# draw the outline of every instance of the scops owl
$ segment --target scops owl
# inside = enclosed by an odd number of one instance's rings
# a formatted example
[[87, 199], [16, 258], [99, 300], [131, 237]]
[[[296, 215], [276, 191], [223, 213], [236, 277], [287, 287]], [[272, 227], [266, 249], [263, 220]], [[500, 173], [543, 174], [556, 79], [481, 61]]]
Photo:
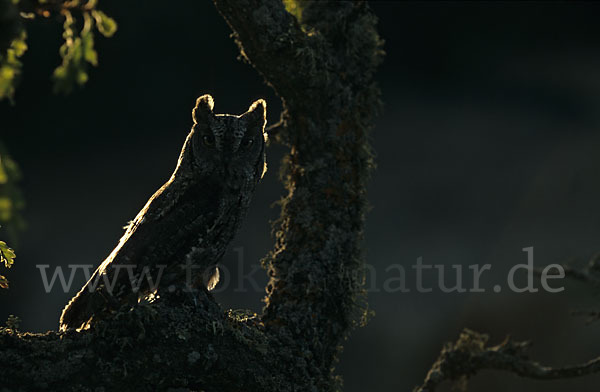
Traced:
[[[235, 233], [247, 209], [255, 188], [266, 170], [265, 145], [266, 104], [264, 100], [255, 101], [246, 112], [240, 115], [213, 114], [214, 101], [209, 94], [198, 98], [193, 113], [194, 124], [183, 145], [175, 171], [170, 178], [148, 201], [128, 227], [114, 250], [96, 270], [84, 287], [73, 297], [63, 311], [60, 320], [60, 330], [88, 328], [93, 321], [107, 316], [124, 304], [134, 304], [144, 298], [203, 284], [201, 277], [214, 272], [217, 264]], [[210, 289], [215, 283], [215, 274], [203, 283]]]

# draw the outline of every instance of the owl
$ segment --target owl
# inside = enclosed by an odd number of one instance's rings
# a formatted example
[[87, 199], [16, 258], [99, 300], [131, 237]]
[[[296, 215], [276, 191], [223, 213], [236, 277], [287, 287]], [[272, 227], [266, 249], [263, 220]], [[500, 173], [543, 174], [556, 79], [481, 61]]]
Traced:
[[242, 115], [213, 114], [214, 100], [209, 94], [198, 98], [192, 113], [193, 126], [184, 143], [174, 172], [170, 178], [148, 201], [128, 227], [116, 247], [97, 269], [85, 285], [70, 301], [60, 316], [60, 330], [88, 328], [94, 320], [105, 318], [122, 306], [178, 290], [211, 289], [218, 277], [216, 266], [241, 223], [257, 185], [266, 171], [265, 145], [266, 105], [264, 100], [255, 101]]

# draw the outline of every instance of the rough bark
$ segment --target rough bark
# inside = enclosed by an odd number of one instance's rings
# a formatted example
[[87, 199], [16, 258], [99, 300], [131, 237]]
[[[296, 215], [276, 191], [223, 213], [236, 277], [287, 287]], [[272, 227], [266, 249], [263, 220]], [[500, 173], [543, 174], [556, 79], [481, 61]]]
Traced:
[[291, 148], [281, 175], [289, 194], [281, 202], [281, 217], [275, 225], [276, 245], [264, 261], [270, 278], [264, 311], [260, 316], [224, 310], [208, 296], [204, 296], [199, 305], [189, 304], [189, 299], [176, 297], [162, 298], [153, 303], [120, 310], [113, 318], [101, 321], [88, 331], [38, 334], [19, 333], [11, 329], [0, 330], [0, 385], [10, 390], [87, 390], [323, 391], [337, 390], [341, 385], [333, 370], [340, 346], [353, 325], [364, 317], [366, 305], [362, 290], [363, 277], [362, 234], [366, 200], [365, 189], [372, 158], [367, 136], [379, 104], [379, 94], [373, 80], [374, 72], [382, 57], [381, 42], [375, 29], [376, 20], [365, 2], [299, 2], [302, 14], [290, 15], [280, 0], [215, 0], [215, 5], [232, 29], [242, 55], [276, 91], [284, 103], [284, 110], [274, 138]]

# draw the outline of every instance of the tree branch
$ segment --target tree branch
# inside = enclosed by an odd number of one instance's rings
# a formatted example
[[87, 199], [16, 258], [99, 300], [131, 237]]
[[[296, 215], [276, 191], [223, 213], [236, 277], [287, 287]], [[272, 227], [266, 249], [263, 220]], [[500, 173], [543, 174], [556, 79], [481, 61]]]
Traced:
[[242, 54], [270, 83], [283, 100], [287, 132], [276, 135], [292, 148], [286, 159], [285, 181], [288, 194], [282, 201], [282, 214], [275, 226], [276, 247], [264, 261], [270, 277], [263, 320], [267, 328], [283, 335], [293, 335], [299, 349], [310, 351], [323, 369], [331, 369], [339, 345], [356, 319], [362, 316], [363, 261], [361, 243], [366, 200], [365, 189], [371, 162], [371, 152], [366, 138], [379, 104], [379, 91], [371, 78], [382, 57], [381, 42], [375, 30], [376, 20], [364, 2], [303, 2], [302, 19], [298, 20], [286, 12], [281, 1], [245, 1], [215, 0], [215, 4], [231, 27]]
[[66, 333], [48, 332], [44, 334], [19, 333], [10, 329], [0, 329], [0, 370], [2, 387], [11, 390], [41, 390], [88, 391], [98, 387], [105, 387], [109, 390], [138, 391], [179, 390], [232, 391], [292, 391], [312, 385], [309, 370], [314, 371], [304, 360], [290, 356], [289, 350], [282, 349], [289, 342], [279, 341], [265, 333], [264, 328], [255, 315], [228, 312], [222, 313], [218, 305], [205, 295], [196, 306], [188, 298], [171, 297], [167, 300], [120, 310], [114, 319], [99, 322], [90, 330], [79, 333], [72, 331]]
[[511, 372], [523, 377], [544, 380], [560, 379], [578, 377], [600, 372], [600, 356], [585, 363], [571, 366], [559, 367], [552, 367], [544, 366], [529, 359], [526, 352], [531, 342], [515, 342], [508, 338], [500, 344], [492, 347], [486, 347], [489, 336], [465, 329], [455, 344], [450, 343], [446, 345], [428, 373], [422, 385], [416, 388], [413, 392], [434, 392], [441, 383], [447, 380], [457, 380], [463, 378], [467, 379], [482, 370], [503, 370]]
[[[422, 385], [414, 389], [415, 392], [433, 392], [443, 381], [461, 379], [464, 383], [470, 377], [482, 370], [505, 370], [523, 377], [544, 380], [572, 378], [600, 372], [600, 356], [585, 363], [562, 367], [550, 367], [542, 365], [529, 359], [526, 352], [531, 342], [515, 342], [508, 338], [501, 344], [491, 347], [485, 347], [489, 336], [466, 329], [461, 334], [456, 343], [446, 345], [428, 373]], [[575, 268], [566, 264], [561, 265], [566, 277], [586, 283], [596, 287], [600, 286], [600, 253], [593, 256], [584, 268]], [[573, 313], [579, 315], [588, 315], [588, 322], [598, 321], [600, 312], [594, 311], [578, 311]], [[541, 276], [544, 269], [536, 268], [535, 273]]]
[[[565, 277], [567, 277], [590, 285], [594, 287], [600, 287], [600, 253], [596, 253], [589, 261], [585, 267], [581, 268], [576, 268], [568, 263], [560, 264], [565, 273]], [[537, 275], [542, 275], [543, 269], [541, 268], [535, 268], [534, 271]]]

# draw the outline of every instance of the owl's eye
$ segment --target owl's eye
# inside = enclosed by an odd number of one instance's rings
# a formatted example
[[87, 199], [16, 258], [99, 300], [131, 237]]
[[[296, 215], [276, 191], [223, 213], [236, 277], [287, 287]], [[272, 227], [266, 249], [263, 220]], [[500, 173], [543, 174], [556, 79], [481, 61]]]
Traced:
[[214, 140], [210, 136], [206, 135], [202, 138], [204, 145], [210, 147], [214, 145]]
[[253, 143], [253, 139], [249, 139], [249, 138], [247, 139], [243, 139], [241, 143], [242, 147], [246, 148], [250, 147]]

